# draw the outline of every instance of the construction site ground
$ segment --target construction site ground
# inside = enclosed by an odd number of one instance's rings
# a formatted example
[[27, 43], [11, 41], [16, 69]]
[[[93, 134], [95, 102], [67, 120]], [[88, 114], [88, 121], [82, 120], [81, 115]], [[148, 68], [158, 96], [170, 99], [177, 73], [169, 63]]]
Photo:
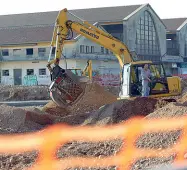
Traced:
[[[117, 101], [117, 96], [118, 88], [104, 88], [95, 83], [91, 84], [87, 89], [89, 89], [81, 100], [71, 108], [65, 109], [60, 108], [51, 101], [43, 107], [14, 107], [6, 105], [7, 104], [0, 105], [0, 131], [2, 135], [7, 134], [23, 133], [39, 131], [51, 125], [58, 123], [63, 123], [75, 126], [96, 126], [94, 125], [102, 126], [116, 124], [127, 120], [135, 116], [142, 116], [146, 119], [162, 117], [175, 117], [183, 115], [187, 113], [187, 89], [184, 81], [183, 86], [183, 92], [181, 96], [159, 99], [138, 97], [136, 98]], [[115, 139], [115, 140], [96, 143], [90, 143], [86, 141], [70, 141], [60, 148], [57, 153], [57, 158], [62, 158], [71, 156], [94, 157], [99, 157], [113, 155], [119, 152], [123, 142], [122, 139]], [[47, 91], [48, 87], [44, 86], [25, 87], [21, 86], [0, 86], [0, 101], [13, 101], [36, 100], [48, 100], [49, 96]], [[137, 146], [141, 148], [155, 148], [159, 150], [163, 148], [169, 147], [176, 143], [180, 135], [180, 131], [174, 130], [175, 131], [165, 133], [145, 134], [140, 137], [137, 142]], [[0, 154], [0, 170], [21, 170], [33, 165], [37, 157], [37, 152], [33, 152], [27, 153], [19, 153], [14, 155]], [[145, 159], [137, 161], [133, 166], [132, 170], [151, 168], [161, 164], [168, 164], [172, 162], [173, 156], [168, 158], [152, 159]], [[105, 168], [84, 168], [84, 170], [111, 170], [116, 169], [113, 167], [109, 167]], [[170, 102], [171, 98], [175, 98], [177, 102]], [[76, 168], [77, 170], [81, 170], [81, 168]]]

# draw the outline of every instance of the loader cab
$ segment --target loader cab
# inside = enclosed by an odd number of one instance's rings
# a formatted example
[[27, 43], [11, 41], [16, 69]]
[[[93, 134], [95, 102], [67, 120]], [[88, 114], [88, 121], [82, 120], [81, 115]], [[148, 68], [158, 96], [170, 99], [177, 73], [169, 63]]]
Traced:
[[169, 93], [168, 82], [166, 74], [163, 66], [162, 63], [157, 63], [147, 62], [149, 63], [141, 62], [135, 62], [133, 63], [124, 65], [123, 70], [123, 74], [121, 90], [123, 94], [123, 96], [141, 96], [142, 94], [142, 83], [141, 72], [145, 64], [148, 64], [151, 74], [150, 93], [150, 95], [154, 95], [165, 94]]

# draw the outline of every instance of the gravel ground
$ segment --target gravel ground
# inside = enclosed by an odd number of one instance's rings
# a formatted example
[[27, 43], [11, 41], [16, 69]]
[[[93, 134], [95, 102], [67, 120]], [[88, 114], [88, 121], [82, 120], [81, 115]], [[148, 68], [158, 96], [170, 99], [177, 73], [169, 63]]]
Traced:
[[[146, 117], [146, 119], [162, 117], [174, 117], [184, 115], [187, 111], [187, 106], [186, 102], [185, 93], [182, 98], [180, 97], [176, 97], [177, 103], [169, 103], [165, 101], [154, 99], [150, 99], [140, 98], [134, 99], [127, 101], [127, 100], [116, 102], [116, 96], [108, 92], [96, 84], [91, 87], [91, 91], [88, 91], [87, 94], [75, 107], [71, 108], [71, 112], [63, 109], [63, 110], [56, 106], [51, 102], [43, 108], [39, 106], [37, 111], [34, 107], [16, 108], [20, 115], [23, 111], [21, 110], [33, 111], [39, 114], [44, 114], [44, 110], [52, 115], [57, 116], [55, 122], [59, 122], [66, 123], [73, 125], [84, 125], [85, 121], [86, 120], [94, 115], [92, 114], [99, 113], [97, 119], [94, 118], [91, 124], [94, 125], [98, 124], [101, 125], [99, 122], [105, 122], [101, 124], [103, 125], [117, 123], [124, 121], [138, 114]], [[77, 141], [71, 141], [66, 144], [59, 149], [57, 153], [57, 158], [62, 158], [71, 156], [92, 157], [100, 157], [112, 155], [116, 154], [120, 149], [123, 142], [120, 138], [115, 140], [95, 143], [91, 143], [84, 141], [79, 142]], [[177, 140], [180, 135], [180, 132], [176, 130], [172, 131], [173, 132], [150, 134], [145, 134], [139, 138], [137, 143], [137, 147], [158, 148], [156, 149], [164, 148], [171, 146], [176, 143]], [[37, 154], [33, 151], [32, 153], [11, 155], [0, 155], [0, 169], [7, 170], [12, 169], [16, 170], [19, 169], [23, 169], [33, 164], [36, 158]], [[135, 170], [144, 169], [155, 166], [161, 164], [167, 164], [172, 162], [173, 158], [171, 155], [169, 158], [162, 158], [158, 159], [154, 158], [146, 159], [141, 159], [135, 163], [132, 169]], [[40, 130], [44, 127], [35, 122], [27, 120], [25, 123], [18, 126], [17, 131], [18, 133], [22, 131], [27, 132], [32, 125], [34, 131]], [[108, 167], [103, 169], [99, 168], [74, 168], [74, 170], [114, 170], [114, 167]], [[98, 109], [105, 104], [109, 104], [104, 107], [97, 112]], [[110, 121], [105, 121], [107, 116], [109, 115]], [[31, 119], [33, 120], [37, 118], [36, 115]], [[6, 109], [2, 109], [2, 113], [4, 113]], [[10, 106], [10, 111], [12, 108]], [[89, 124], [87, 120], [86, 123]], [[2, 132], [3, 134], [7, 132]], [[14, 126], [16, 125], [12, 123]]]

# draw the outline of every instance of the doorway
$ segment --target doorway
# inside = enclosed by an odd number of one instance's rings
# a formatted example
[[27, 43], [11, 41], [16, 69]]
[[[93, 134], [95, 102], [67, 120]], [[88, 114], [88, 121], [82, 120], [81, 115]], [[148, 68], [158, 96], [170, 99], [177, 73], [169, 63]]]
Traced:
[[14, 85], [22, 85], [22, 69], [14, 69]]

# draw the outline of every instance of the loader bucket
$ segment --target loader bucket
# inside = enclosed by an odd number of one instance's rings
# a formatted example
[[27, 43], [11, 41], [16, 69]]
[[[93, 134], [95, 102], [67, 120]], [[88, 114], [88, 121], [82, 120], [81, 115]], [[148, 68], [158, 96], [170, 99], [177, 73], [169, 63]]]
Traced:
[[71, 106], [79, 101], [85, 93], [85, 89], [88, 82], [89, 84], [89, 78], [75, 75], [69, 70], [65, 70], [65, 72], [64, 74], [60, 74], [51, 84], [49, 89], [50, 91], [50, 96], [54, 103], [55, 102], [59, 107], [66, 108], [70, 106]]

